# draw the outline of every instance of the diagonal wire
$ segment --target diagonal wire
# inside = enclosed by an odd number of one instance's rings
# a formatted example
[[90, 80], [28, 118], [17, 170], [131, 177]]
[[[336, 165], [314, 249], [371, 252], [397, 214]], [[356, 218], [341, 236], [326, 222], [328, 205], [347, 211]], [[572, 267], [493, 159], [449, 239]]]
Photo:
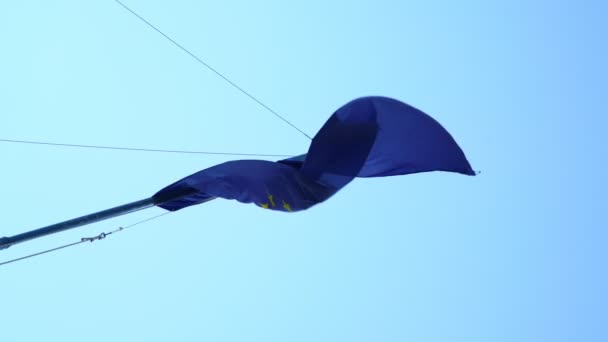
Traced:
[[88, 148], [93, 149], [121, 150], [124, 151], [151, 152], [182, 154], [193, 154], [216, 155], [241, 156], [275, 157], [289, 157], [292, 155], [272, 154], [240, 153], [228, 152], [195, 151], [183, 150], [175, 150], [155, 149], [109, 146], [91, 145], [73, 144], [50, 142], [20, 140], [4, 139], [0, 139], [0, 142], [14, 143], [27, 144], [44, 145], [62, 147]]
[[311, 137], [288, 120], [275, 111], [258, 99], [235, 83], [217, 70], [180, 44], [164, 33], [159, 29], [138, 14], [120, 1], [118, 0], [113, 0], [132, 14], [164, 37], [180, 49], [189, 55], [201, 64], [238, 90], [267, 110], [309, 139], [313, 139]]
[[80, 241], [61, 246], [47, 250], [40, 252], [21, 257], [13, 259], [0, 263], [0, 266], [30, 258], [55, 251], [73, 246], [86, 242], [86, 240], [82, 240]]
[[23, 260], [37, 256], [60, 250], [66, 248], [81, 244], [87, 242], [92, 242], [103, 239], [109, 235], [122, 231], [127, 229], [156, 219], [173, 212], [166, 212], [137, 222], [136, 222], [127, 226], [121, 227], [111, 231], [102, 233], [94, 237], [87, 237], [83, 238], [79, 241], [46, 250], [17, 258], [6, 261], [0, 263], [0, 266]]

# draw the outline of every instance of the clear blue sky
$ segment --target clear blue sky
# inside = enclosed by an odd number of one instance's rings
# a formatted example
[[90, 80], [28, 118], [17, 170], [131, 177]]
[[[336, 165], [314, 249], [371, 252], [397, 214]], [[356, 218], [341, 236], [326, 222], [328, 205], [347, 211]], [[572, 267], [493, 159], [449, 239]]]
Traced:
[[[171, 214], [93, 244], [87, 244], [0, 268], [0, 334], [2, 341], [529, 341], [608, 341], [606, 183], [607, 6], [599, 1], [333, 1], [158, 1], [124, 0], [129, 6], [308, 133], [313, 135], [335, 109], [359, 95], [383, 95], [400, 99], [429, 113], [451, 132], [481, 176], [473, 177], [441, 173], [357, 180], [327, 202], [303, 213], [285, 214], [220, 200]], [[0, 138], [138, 147], [300, 155], [309, 147], [306, 139], [187, 56], [111, 0], [85, 1], [22, 1], [4, 2], [0, 7]], [[149, 196], [172, 181], [229, 158], [71, 149], [0, 143], [2, 160], [0, 236], [13, 234]], [[163, 212], [152, 209], [0, 251], [0, 261], [92, 236]]]

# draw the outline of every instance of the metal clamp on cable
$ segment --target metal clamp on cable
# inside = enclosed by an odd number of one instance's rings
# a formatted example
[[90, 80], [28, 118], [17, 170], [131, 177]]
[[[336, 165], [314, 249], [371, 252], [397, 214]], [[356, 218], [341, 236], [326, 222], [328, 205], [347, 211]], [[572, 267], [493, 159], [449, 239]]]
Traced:
[[101, 240], [107, 237], [107, 235], [109, 235], [112, 233], [105, 233], [105, 232], [93, 237], [89, 237], [81, 238], [81, 242], [87, 242], [85, 241], [93, 242], [97, 240]]

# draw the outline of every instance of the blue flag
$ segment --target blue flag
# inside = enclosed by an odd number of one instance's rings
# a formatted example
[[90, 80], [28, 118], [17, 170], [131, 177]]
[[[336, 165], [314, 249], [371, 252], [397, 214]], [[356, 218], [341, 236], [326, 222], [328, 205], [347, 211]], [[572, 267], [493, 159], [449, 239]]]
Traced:
[[254, 203], [263, 208], [288, 212], [304, 210], [329, 198], [356, 177], [381, 177], [433, 171], [455, 172], [467, 175], [475, 175], [463, 152], [452, 137], [439, 123], [423, 112], [397, 100], [383, 97], [365, 97], [354, 100], [340, 108], [332, 115], [313, 139], [307, 154], [275, 162], [260, 160], [235, 160], [216, 165], [179, 180], [155, 194], [155, 199], [168, 198], [170, 194], [188, 192], [190, 195], [158, 205], [167, 210], [174, 211], [215, 198], [233, 199], [243, 203]]

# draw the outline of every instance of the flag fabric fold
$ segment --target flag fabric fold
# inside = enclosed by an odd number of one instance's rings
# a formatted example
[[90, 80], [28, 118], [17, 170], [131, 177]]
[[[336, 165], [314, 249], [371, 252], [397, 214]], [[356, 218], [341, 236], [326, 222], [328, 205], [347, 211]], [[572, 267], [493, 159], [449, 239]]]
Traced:
[[168, 193], [189, 191], [190, 195], [158, 205], [164, 209], [174, 211], [215, 198], [233, 199], [243, 203], [254, 203], [263, 208], [288, 212], [302, 211], [326, 200], [357, 177], [381, 177], [433, 171], [453, 172], [468, 175], [475, 175], [465, 155], [453, 138], [437, 121], [421, 111], [397, 100], [384, 97], [363, 97], [350, 102], [337, 110], [314, 137], [307, 153], [302, 155], [275, 162], [260, 160], [235, 160], [216, 165], [186, 177], [166, 187], [155, 194], [155, 198], [166, 198]]

